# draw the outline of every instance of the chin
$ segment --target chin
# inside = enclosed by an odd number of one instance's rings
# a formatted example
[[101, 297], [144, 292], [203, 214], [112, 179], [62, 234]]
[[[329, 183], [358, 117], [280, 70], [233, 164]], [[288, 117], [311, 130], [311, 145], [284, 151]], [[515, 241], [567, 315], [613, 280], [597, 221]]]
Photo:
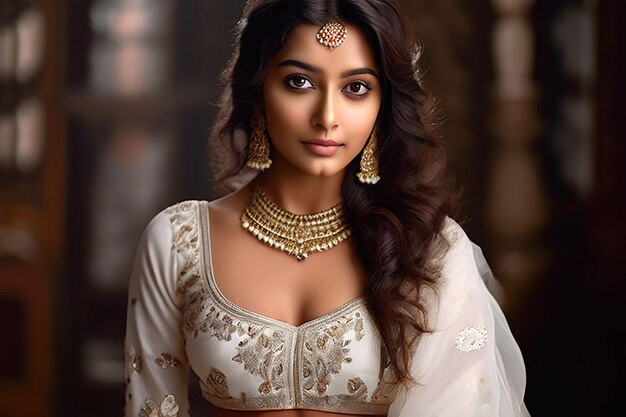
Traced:
[[347, 167], [343, 160], [339, 160], [338, 158], [327, 158], [311, 157], [307, 155], [305, 158], [294, 158], [290, 161], [288, 158], [283, 158], [291, 167], [307, 175], [314, 177], [319, 177], [328, 178], [343, 174]]
[[345, 167], [343, 168], [336, 168], [332, 169], [327, 167], [323, 167], [318, 169], [310, 171], [310, 174], [314, 176], [327, 178], [336, 176], [342, 173], [345, 169]]

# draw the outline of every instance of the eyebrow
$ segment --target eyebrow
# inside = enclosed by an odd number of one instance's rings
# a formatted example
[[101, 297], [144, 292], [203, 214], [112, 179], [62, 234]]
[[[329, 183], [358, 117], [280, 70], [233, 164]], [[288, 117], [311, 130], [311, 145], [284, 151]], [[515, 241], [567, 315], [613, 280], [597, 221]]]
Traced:
[[[301, 68], [307, 71], [320, 74], [324, 73], [323, 69], [298, 60], [286, 60], [277, 65], [278, 67], [293, 66]], [[358, 68], [342, 72], [340, 75], [341, 78], [345, 78], [356, 75], [365, 74], [369, 74], [379, 79], [379, 75], [373, 70], [364, 66], [363, 68]]]

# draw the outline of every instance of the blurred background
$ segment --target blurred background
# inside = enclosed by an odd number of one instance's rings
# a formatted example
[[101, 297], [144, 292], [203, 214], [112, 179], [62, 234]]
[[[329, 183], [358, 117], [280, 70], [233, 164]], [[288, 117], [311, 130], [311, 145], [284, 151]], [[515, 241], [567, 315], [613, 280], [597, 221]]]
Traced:
[[[182, 200], [216, 198], [206, 143], [222, 87], [217, 79], [233, 48], [233, 29], [240, 16], [244, 0], [0, 0], [0, 417], [120, 416], [123, 405], [123, 343], [129, 270], [139, 237], [150, 218], [168, 205]], [[625, 187], [626, 173], [624, 58], [626, 5], [622, 0], [401, 0], [425, 48], [421, 63], [427, 87], [437, 95], [445, 118], [442, 130], [449, 150], [449, 166], [464, 194], [459, 218], [473, 240], [480, 245], [504, 288], [503, 307], [526, 360], [528, 380], [526, 401], [532, 416], [610, 416], [624, 404], [626, 385], [625, 274], [621, 263], [626, 257]], [[195, 386], [191, 389], [192, 415], [208, 415]]]

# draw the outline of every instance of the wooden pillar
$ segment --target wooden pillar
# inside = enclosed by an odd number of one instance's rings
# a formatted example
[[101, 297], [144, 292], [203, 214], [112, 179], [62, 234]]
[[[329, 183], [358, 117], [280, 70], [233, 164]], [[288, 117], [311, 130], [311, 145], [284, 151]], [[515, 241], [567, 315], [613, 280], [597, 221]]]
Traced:
[[534, 39], [529, 13], [533, 0], [492, 0], [496, 13], [492, 42], [495, 71], [495, 82], [493, 87], [491, 127], [494, 139], [487, 194], [486, 208], [487, 222], [491, 237], [490, 260], [494, 271], [503, 284], [505, 291], [504, 310], [512, 316], [517, 316], [525, 298], [540, 279], [545, 267], [545, 250], [540, 241], [549, 217], [549, 206], [542, 181], [536, 146], [541, 122], [537, 112], [537, 88], [532, 79], [534, 48]]
[[57, 20], [58, 2], [54, 0], [4, 1], [0, 11], [0, 154], [0, 327], [3, 331], [0, 344], [0, 415], [8, 417], [16, 416], [37, 417], [54, 415], [56, 394], [55, 373], [55, 351], [56, 299], [64, 253], [64, 154], [66, 150], [59, 129], [57, 86], [58, 43]]

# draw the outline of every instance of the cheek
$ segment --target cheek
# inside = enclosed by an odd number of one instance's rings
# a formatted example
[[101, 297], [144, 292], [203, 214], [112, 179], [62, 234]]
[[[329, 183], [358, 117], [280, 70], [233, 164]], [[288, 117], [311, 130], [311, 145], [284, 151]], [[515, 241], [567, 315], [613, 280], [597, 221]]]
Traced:
[[293, 94], [292, 96], [275, 92], [265, 98], [265, 110], [269, 129], [276, 132], [283, 131], [284, 128], [289, 128], [290, 130], [299, 129], [306, 125], [309, 117], [308, 107], [303, 100], [294, 100]]
[[379, 109], [379, 105], [376, 101], [363, 106], [353, 107], [346, 113], [346, 117], [344, 119], [344, 125], [351, 135], [361, 140], [359, 145], [364, 145], [375, 125]]

